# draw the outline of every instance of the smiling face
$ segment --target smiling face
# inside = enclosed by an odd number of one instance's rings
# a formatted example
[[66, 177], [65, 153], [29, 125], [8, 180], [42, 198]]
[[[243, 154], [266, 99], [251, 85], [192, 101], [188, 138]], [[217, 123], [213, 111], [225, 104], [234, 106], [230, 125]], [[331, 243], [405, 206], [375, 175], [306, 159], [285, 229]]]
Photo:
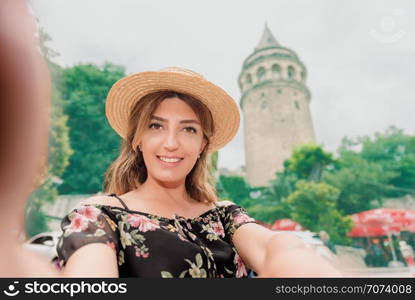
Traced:
[[141, 149], [147, 170], [147, 175], [153, 179], [160, 182], [177, 184], [184, 183], [186, 176], [193, 168], [198, 158], [198, 156], [203, 150], [206, 144], [199, 118], [190, 106], [179, 98], [166, 98], [160, 104], [154, 112], [148, 125], [144, 131], [141, 138]]

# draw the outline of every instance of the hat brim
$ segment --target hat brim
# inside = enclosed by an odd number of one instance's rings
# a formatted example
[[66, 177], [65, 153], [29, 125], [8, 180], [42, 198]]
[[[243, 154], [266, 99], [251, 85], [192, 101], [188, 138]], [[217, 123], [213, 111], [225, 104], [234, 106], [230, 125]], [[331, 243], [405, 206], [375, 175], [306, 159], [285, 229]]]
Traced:
[[174, 72], [152, 71], [136, 73], [123, 78], [116, 82], [109, 91], [106, 102], [106, 115], [110, 125], [124, 140], [126, 138], [129, 114], [136, 103], [144, 96], [150, 93], [161, 91], [173, 91], [191, 96], [202, 102], [210, 111], [213, 118], [214, 126], [214, 131], [213, 135], [210, 139], [209, 152], [215, 151], [221, 148], [229, 142], [236, 134], [239, 128], [240, 120], [240, 115], [238, 107], [235, 101], [221, 88], [201, 77], [191, 76]]

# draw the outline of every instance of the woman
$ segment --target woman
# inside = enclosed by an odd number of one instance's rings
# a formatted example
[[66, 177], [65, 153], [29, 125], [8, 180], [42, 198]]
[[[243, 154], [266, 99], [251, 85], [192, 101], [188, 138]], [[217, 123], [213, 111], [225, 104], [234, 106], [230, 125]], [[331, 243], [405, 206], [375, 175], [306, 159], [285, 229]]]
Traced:
[[247, 277], [250, 269], [255, 271], [260, 277], [295, 276], [340, 276], [340, 273], [306, 247], [300, 240], [289, 235], [277, 234], [255, 223], [240, 206], [228, 201], [219, 201], [208, 177], [209, 154], [227, 144], [237, 132], [240, 120], [238, 107], [230, 96], [220, 88], [192, 71], [178, 68], [169, 68], [154, 72], [143, 72], [127, 76], [114, 84], [107, 97], [106, 112], [109, 123], [123, 139], [123, 145], [119, 156], [110, 167], [106, 175], [105, 188], [107, 195], [93, 197], [83, 202], [67, 215], [62, 222], [63, 234], [58, 245], [59, 261], [65, 275], [85, 277], [203, 277]]
[[[189, 266], [183, 276], [221, 276], [220, 270], [226, 272], [225, 266], [229, 266], [230, 276], [244, 277], [248, 268], [256, 270], [262, 277], [293, 276], [338, 276], [338, 272], [308, 250], [294, 237], [275, 234], [252, 222], [242, 209], [228, 202], [216, 203], [215, 194], [206, 182], [206, 165], [207, 153], [223, 146], [234, 136], [239, 122], [239, 115], [234, 104], [222, 90], [191, 73], [182, 81], [178, 82], [178, 74], [155, 72], [157, 76], [142, 83], [153, 90], [147, 90], [147, 94], [160, 91], [157, 87], [160, 82], [171, 82], [166, 88], [202, 101], [204, 95], [209, 95], [208, 103], [203, 102], [210, 112], [187, 96], [171, 94], [156, 106], [155, 115], [161, 114], [166, 121], [148, 128], [147, 134], [133, 134], [136, 140], [124, 136], [135, 148], [125, 146], [119, 158], [108, 172], [106, 187], [109, 192], [117, 194], [129, 207], [120, 206], [115, 197], [95, 197], [67, 217], [73, 227], [66, 227], [60, 246], [61, 260], [68, 260], [63, 270], [59, 272], [36, 256], [21, 247], [16, 235], [22, 228], [25, 201], [38, 180], [40, 168], [45, 160], [47, 143], [47, 116], [50, 87], [50, 81], [46, 66], [38, 50], [38, 41], [34, 34], [35, 24], [27, 9], [25, 0], [0, 1], [0, 72], [1, 134], [3, 143], [0, 148], [2, 153], [0, 217], [3, 225], [0, 229], [2, 240], [0, 251], [0, 277], [49, 277], [118, 276], [126, 274], [119, 272], [123, 265], [134, 267], [135, 263], [126, 261], [129, 257], [148, 260], [157, 256], [156, 249], [171, 260], [158, 260], [164, 263], [162, 271], [156, 275], [160, 277], [179, 276], [173, 269], [179, 263]], [[108, 98], [108, 118], [115, 129], [123, 136], [127, 125], [125, 121], [132, 103], [127, 101], [129, 97], [140, 98], [145, 95], [134, 94], [123, 84], [114, 85]], [[192, 240], [192, 226], [197, 223], [195, 216], [205, 218], [212, 226], [206, 226], [195, 233], [207, 235], [204, 242], [217, 242], [212, 249], [224, 249], [222, 255], [215, 253], [210, 257], [210, 248]], [[175, 166], [167, 165], [162, 169], [157, 156], [171, 156], [174, 154], [184, 159]], [[140, 167], [136, 174], [147, 174], [146, 179], [130, 176], [125, 170], [133, 170], [132, 166]], [[110, 211], [126, 217], [116, 224], [110, 219]], [[143, 241], [140, 236], [157, 231], [164, 234]], [[148, 250], [142, 247], [134, 249], [133, 240], [145, 245], [152, 241], [152, 247]], [[177, 241], [189, 246], [185, 252], [178, 252]], [[124, 252], [124, 265], [121, 251], [116, 256], [112, 247], [125, 250], [123, 244], [129, 251]], [[185, 127], [179, 127], [181, 119], [194, 120]], [[171, 230], [173, 243], [166, 243], [167, 229]], [[143, 216], [153, 214], [152, 222], [143, 222]], [[95, 241], [85, 234], [88, 230], [95, 233]], [[182, 259], [191, 252], [195, 255], [188, 261]], [[174, 223], [169, 226], [158, 221], [165, 219]], [[208, 219], [217, 216], [223, 225]], [[186, 173], [186, 179], [196, 174], [192, 180], [182, 182]], [[135, 124], [145, 124], [141, 120], [130, 120]], [[225, 118], [217, 118], [219, 112], [224, 112]], [[129, 155], [128, 151], [136, 152], [136, 158]], [[151, 110], [147, 105], [141, 111]], [[95, 225], [102, 226], [97, 230], [93, 230]], [[127, 224], [134, 228], [128, 232]], [[138, 82], [128, 81], [138, 87]], [[151, 201], [154, 196], [164, 196]], [[71, 221], [77, 216], [78, 223]], [[137, 132], [144, 131], [137, 126]], [[217, 267], [212, 267], [214, 261]], [[64, 246], [71, 245], [72, 249]]]

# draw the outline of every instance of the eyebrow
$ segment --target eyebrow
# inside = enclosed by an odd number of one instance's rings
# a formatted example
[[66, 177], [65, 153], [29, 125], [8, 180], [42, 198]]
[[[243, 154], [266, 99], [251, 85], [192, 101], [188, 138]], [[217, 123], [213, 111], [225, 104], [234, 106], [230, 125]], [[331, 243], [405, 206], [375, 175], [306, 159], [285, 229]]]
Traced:
[[[201, 125], [199, 124], [201, 123], [196, 120], [191, 119], [189, 120], [181, 120], [180, 123], [195, 123]], [[154, 115], [152, 115], [151, 119], [159, 120], [160, 121], [164, 122], [168, 122], [168, 120]]]

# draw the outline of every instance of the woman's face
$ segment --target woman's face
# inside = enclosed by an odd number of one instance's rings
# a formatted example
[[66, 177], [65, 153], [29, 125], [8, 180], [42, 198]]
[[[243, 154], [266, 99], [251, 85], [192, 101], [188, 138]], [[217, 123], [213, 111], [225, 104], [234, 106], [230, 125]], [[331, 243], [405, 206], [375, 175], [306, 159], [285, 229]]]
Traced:
[[206, 144], [206, 140], [203, 137], [202, 127], [196, 114], [188, 104], [177, 98], [167, 98], [163, 100], [155, 111], [147, 128], [144, 132], [141, 141], [141, 147], [145, 164], [147, 168], [148, 176], [158, 181], [166, 183], [182, 183], [195, 164], [198, 157]]

